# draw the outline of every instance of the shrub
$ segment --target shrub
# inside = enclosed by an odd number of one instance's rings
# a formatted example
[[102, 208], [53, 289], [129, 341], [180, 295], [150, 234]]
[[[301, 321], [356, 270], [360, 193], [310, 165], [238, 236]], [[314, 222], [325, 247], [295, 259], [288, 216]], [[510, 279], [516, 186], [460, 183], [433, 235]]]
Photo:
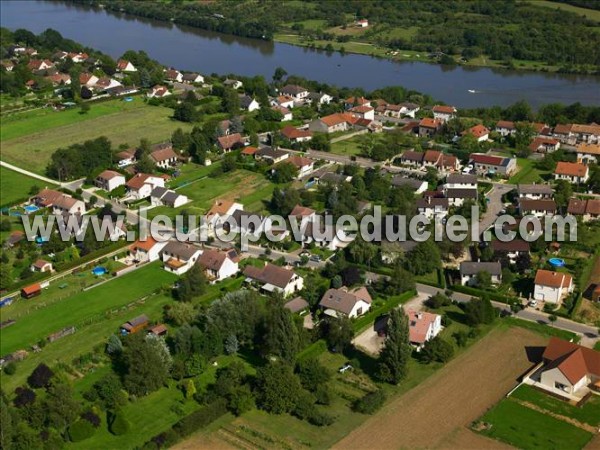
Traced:
[[4, 368], [4, 373], [9, 376], [14, 374], [16, 372], [17, 366], [15, 362], [14, 361], [10, 361]]
[[372, 414], [382, 407], [385, 401], [385, 394], [382, 390], [379, 390], [369, 393], [358, 399], [353, 403], [353, 410], [365, 414]]
[[68, 432], [69, 438], [72, 442], [79, 442], [89, 438], [95, 433], [94, 427], [91, 423], [86, 420], [78, 420], [69, 426]]
[[128, 433], [130, 428], [130, 424], [121, 412], [117, 412], [112, 418], [110, 422], [109, 429], [110, 432], [115, 435], [122, 435]]
[[34, 370], [27, 380], [29, 385], [33, 388], [40, 388], [48, 386], [50, 382], [50, 380], [54, 374], [52, 370], [48, 366], [41, 362]]

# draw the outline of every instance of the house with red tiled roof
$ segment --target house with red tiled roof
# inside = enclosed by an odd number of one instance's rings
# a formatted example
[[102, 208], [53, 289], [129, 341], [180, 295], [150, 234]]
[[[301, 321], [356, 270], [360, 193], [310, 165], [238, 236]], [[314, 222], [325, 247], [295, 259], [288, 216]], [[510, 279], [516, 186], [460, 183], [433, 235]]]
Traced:
[[419, 137], [430, 137], [437, 133], [441, 128], [443, 123], [441, 120], [428, 118], [427, 117], [422, 119], [419, 123], [418, 129], [418, 133]]
[[600, 199], [588, 199], [580, 200], [582, 199], [571, 198], [568, 205], [567, 210], [568, 214], [571, 214], [577, 216], [581, 216], [583, 221], [587, 222], [591, 220], [596, 220], [600, 218]]
[[157, 187], [165, 187], [165, 178], [151, 174], [137, 173], [129, 180], [126, 183], [127, 192], [130, 197], [137, 200], [149, 197], [151, 194], [153, 189]]
[[488, 128], [481, 124], [478, 124], [466, 130], [461, 133], [462, 136], [471, 135], [475, 137], [478, 142], [483, 142], [488, 140], [490, 131]]
[[122, 72], [136, 72], [137, 70], [133, 64], [129, 61], [128, 60], [120, 59], [119, 61], [118, 59], [116, 70]]
[[149, 98], [163, 98], [167, 96], [171, 95], [171, 93], [166, 86], [160, 85], [156, 85], [150, 89], [147, 94], [148, 99]]
[[160, 253], [167, 243], [167, 241], [159, 242], [155, 240], [149, 235], [146, 240], [138, 240], [132, 244], [129, 248], [128, 254], [134, 261], [139, 263], [157, 261], [160, 257]]
[[529, 146], [529, 148], [532, 152], [545, 153], [552, 153], [560, 148], [560, 141], [556, 139], [548, 137], [542, 136], [536, 136], [533, 140]]
[[258, 147], [251, 146], [247, 146], [242, 149], [241, 154], [242, 155], [246, 156], [250, 156], [254, 157], [254, 156], [259, 149], [258, 148]]
[[238, 259], [236, 251], [232, 249], [228, 251], [209, 249], [205, 249], [198, 259], [196, 263], [197, 264], [202, 267], [209, 281], [213, 283], [236, 275], [239, 269], [238, 266]]
[[433, 114], [435, 119], [443, 123], [444, 123], [451, 119], [456, 117], [457, 110], [454, 106], [444, 105], [435, 105], [432, 109]]
[[91, 87], [95, 86], [99, 79], [98, 77], [90, 73], [85, 72], [80, 74], [79, 77], [80, 84], [86, 86]]
[[225, 152], [228, 152], [234, 149], [239, 148], [244, 146], [244, 141], [240, 133], [234, 133], [227, 135], [218, 137], [217, 140], [218, 147]]
[[296, 205], [288, 216], [295, 217], [297, 221], [301, 221], [306, 219], [308, 221], [312, 221], [316, 216], [316, 212], [314, 209], [300, 205]]
[[421, 311], [417, 311], [409, 310], [407, 314], [408, 315], [409, 331], [409, 341], [418, 351], [422, 349], [426, 342], [434, 338], [442, 331], [441, 316], [437, 314]]
[[579, 401], [591, 392], [590, 390], [600, 391], [600, 352], [552, 336], [543, 354], [541, 367], [530, 375], [526, 376], [523, 382], [569, 400]]
[[280, 113], [281, 117], [280, 121], [282, 122], [289, 121], [293, 119], [293, 114], [291, 110], [286, 107], [284, 107], [279, 105], [275, 105], [271, 107], [272, 110]]
[[594, 144], [582, 143], [577, 146], [577, 160], [585, 164], [596, 163], [600, 162], [600, 144]]
[[375, 109], [369, 105], [358, 105], [350, 108], [349, 112], [354, 116], [361, 119], [374, 120]]
[[49, 189], [43, 189], [30, 200], [39, 207], [46, 207], [52, 209], [53, 214], [85, 214], [86, 210], [85, 203], [81, 200], [76, 199], [71, 196], [55, 190]]
[[557, 304], [561, 302], [564, 297], [573, 292], [574, 288], [573, 280], [570, 274], [561, 272], [557, 272], [543, 269], [539, 269], [536, 273], [534, 283], [535, 285], [533, 298], [539, 301], [543, 301], [547, 303]]
[[516, 158], [492, 155], [492, 154], [473, 153], [470, 157], [470, 162], [472, 163], [477, 174], [485, 176], [486, 175], [498, 175], [507, 177], [513, 174], [517, 169], [517, 162]]
[[293, 143], [300, 142], [310, 141], [313, 137], [313, 133], [309, 130], [303, 129], [299, 129], [290, 125], [289, 125], [280, 130], [281, 135], [286, 139]]
[[368, 99], [364, 97], [358, 97], [352, 96], [344, 100], [344, 103], [345, 109], [349, 109], [356, 106], [366, 105], [370, 105], [371, 101]]
[[34, 72], [41, 71], [49, 69], [55, 66], [53, 62], [47, 59], [41, 60], [34, 59], [29, 61], [28, 66], [29, 70], [33, 71]]
[[41, 259], [39, 259], [35, 261], [35, 262], [31, 264], [30, 269], [33, 272], [42, 272], [40, 273], [48, 272], [52, 272], [54, 271], [52, 263], [48, 261]]
[[170, 69], [165, 71], [165, 79], [170, 82], [177, 82], [181, 83], [183, 80], [183, 74], [177, 70], [173, 69]]
[[309, 130], [315, 132], [330, 133], [348, 131], [356, 122], [358, 119], [349, 113], [335, 113], [312, 121], [309, 125]]
[[120, 186], [125, 185], [126, 181], [125, 176], [118, 172], [111, 170], [105, 170], [98, 175], [95, 180], [95, 185], [101, 189], [110, 192]]
[[164, 169], [175, 166], [177, 162], [178, 157], [172, 147], [172, 144], [168, 143], [164, 143], [166, 144], [161, 144], [154, 147], [149, 156], [155, 162], [156, 166]]
[[563, 179], [568, 181], [572, 183], [585, 183], [589, 178], [589, 167], [581, 163], [577, 163], [569, 162], [559, 161], [554, 172], [554, 176], [555, 180]]
[[495, 130], [497, 133], [504, 137], [511, 135], [514, 135], [516, 132], [516, 127], [514, 122], [501, 120], [496, 123]]
[[292, 164], [298, 169], [298, 173], [297, 178], [299, 179], [311, 173], [314, 169], [314, 162], [312, 159], [304, 157], [298, 155], [294, 155], [287, 158], [286, 162]]

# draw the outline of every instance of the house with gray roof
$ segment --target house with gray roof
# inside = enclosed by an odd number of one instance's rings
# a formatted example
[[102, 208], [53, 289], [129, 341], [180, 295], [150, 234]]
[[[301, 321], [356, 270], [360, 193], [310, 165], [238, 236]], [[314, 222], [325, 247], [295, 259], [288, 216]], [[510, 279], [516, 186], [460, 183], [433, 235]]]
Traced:
[[362, 315], [368, 312], [372, 303], [372, 298], [367, 290], [364, 286], [349, 290], [346, 286], [339, 289], [329, 289], [323, 296], [318, 306], [323, 310], [324, 314], [334, 317], [343, 317], [354, 318]]
[[460, 264], [461, 285], [471, 285], [475, 284], [479, 273], [486, 272], [491, 275], [491, 281], [493, 284], [497, 284], [501, 283], [502, 268], [500, 262], [479, 262], [465, 261]]

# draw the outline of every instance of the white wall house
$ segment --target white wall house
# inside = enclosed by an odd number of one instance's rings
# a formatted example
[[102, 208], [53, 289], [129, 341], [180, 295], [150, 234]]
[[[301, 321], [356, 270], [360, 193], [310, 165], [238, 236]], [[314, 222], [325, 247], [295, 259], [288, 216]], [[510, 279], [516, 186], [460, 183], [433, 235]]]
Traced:
[[126, 181], [125, 176], [115, 171], [109, 170], [105, 170], [97, 176], [95, 182], [96, 186], [108, 192], [110, 192], [120, 186], [125, 185]]
[[360, 287], [350, 290], [346, 286], [339, 289], [329, 289], [323, 296], [318, 306], [323, 310], [324, 314], [335, 317], [343, 317], [354, 318], [363, 315], [369, 311], [372, 303], [372, 298], [365, 287]]
[[162, 250], [162, 260], [164, 264], [164, 269], [177, 275], [181, 275], [185, 273], [196, 263], [202, 252], [200, 248], [193, 245], [176, 241], [169, 241]]
[[534, 294], [533, 298], [536, 300], [554, 304], [560, 303], [564, 297], [573, 292], [574, 288], [572, 277], [569, 274], [540, 269], [536, 272]]
[[136, 261], [143, 263], [157, 261], [160, 257], [160, 253], [167, 244], [167, 241], [161, 242], [156, 241], [150, 236], [145, 240], [138, 240], [129, 247], [129, 255]]

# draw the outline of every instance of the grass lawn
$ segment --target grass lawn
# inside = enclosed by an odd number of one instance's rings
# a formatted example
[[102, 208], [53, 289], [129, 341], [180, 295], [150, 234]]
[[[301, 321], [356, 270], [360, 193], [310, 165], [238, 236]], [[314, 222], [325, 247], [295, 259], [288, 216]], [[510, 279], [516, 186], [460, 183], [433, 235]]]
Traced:
[[[18, 318], [16, 323], [2, 330], [2, 339], [0, 345], [0, 354], [6, 354], [21, 349], [26, 348], [51, 334], [69, 326], [81, 327], [104, 319], [107, 312], [120, 308], [151, 293], [161, 286], [173, 282], [176, 277], [170, 273], [165, 271], [157, 264], [152, 264], [87, 291], [79, 293], [64, 300], [36, 310], [22, 318]], [[44, 298], [43, 294], [28, 301], [42, 303]], [[6, 320], [12, 318], [10, 312], [6, 313], [2, 312], [1, 320]]]
[[551, 412], [575, 419], [580, 422], [595, 426], [600, 425], [600, 397], [593, 395], [590, 398], [582, 407], [577, 407], [546, 394], [527, 385], [522, 385], [510, 396], [514, 398], [531, 403]]
[[158, 207], [148, 210], [148, 217], [153, 218], [160, 214], [164, 214], [173, 217], [184, 209], [199, 215], [205, 213], [217, 199], [222, 199], [242, 202], [246, 210], [253, 211], [260, 211], [264, 209], [263, 200], [270, 200], [275, 185], [270, 182], [261, 174], [245, 170], [236, 170], [236, 171], [220, 175], [214, 178], [210, 177], [201, 178], [177, 189], [178, 194], [186, 195], [190, 200], [187, 204], [175, 209], [167, 207]]
[[509, 183], [513, 184], [541, 182], [542, 181], [541, 175], [548, 173], [535, 168], [536, 162], [530, 159], [524, 158], [518, 158], [517, 162], [519, 170], [516, 174], [509, 179]]
[[500, 440], [519, 448], [528, 449], [552, 448], [566, 450], [581, 450], [594, 435], [582, 429], [563, 421], [526, 407], [509, 398], [503, 400], [482, 417], [481, 420], [491, 424], [491, 428], [480, 432], [492, 438]]
[[[0, 205], [8, 205], [28, 198], [30, 190], [33, 186], [44, 187], [49, 184], [46, 182], [32, 178], [4, 167], [0, 167]], [[2, 150], [4, 157], [4, 147]]]
[[53, 152], [58, 148], [106, 135], [115, 148], [121, 144], [136, 145], [141, 135], [154, 143], [168, 139], [176, 128], [187, 130], [192, 126], [172, 119], [172, 109], [147, 105], [139, 96], [132, 102], [124, 102], [120, 100], [113, 100], [101, 103], [91, 104], [91, 110], [86, 114], [80, 114], [78, 109], [71, 109], [63, 111], [56, 111], [45, 109], [4, 118], [0, 138], [2, 145], [2, 159], [8, 162], [42, 174]]
[[534, 0], [536, 1], [529, 0], [533, 5], [540, 6], [555, 9], [559, 9], [571, 12], [576, 14], [585, 16], [589, 19], [600, 23], [600, 11], [592, 9], [585, 8], [563, 3], [556, 2], [543, 0]]
[[343, 155], [354, 156], [361, 154], [361, 150], [359, 146], [360, 141], [357, 136], [350, 139], [339, 141], [331, 144], [331, 153]]

